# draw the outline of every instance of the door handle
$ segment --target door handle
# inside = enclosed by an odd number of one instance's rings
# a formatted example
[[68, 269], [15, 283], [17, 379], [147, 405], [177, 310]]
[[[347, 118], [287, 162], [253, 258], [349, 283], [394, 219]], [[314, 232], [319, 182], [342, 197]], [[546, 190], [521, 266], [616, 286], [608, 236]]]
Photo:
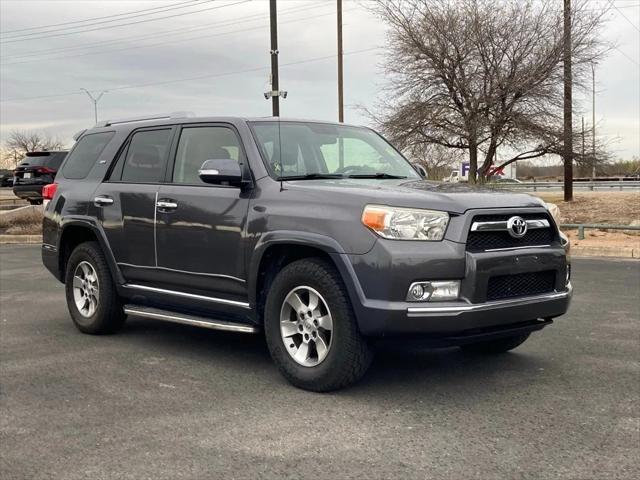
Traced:
[[160, 211], [160, 209], [165, 210], [173, 210], [175, 209], [179, 206], [176, 202], [168, 200], [159, 200], [156, 202], [156, 206]]
[[115, 202], [112, 198], [105, 196], [98, 196], [94, 198], [94, 205], [98, 207], [106, 206], [111, 205]]

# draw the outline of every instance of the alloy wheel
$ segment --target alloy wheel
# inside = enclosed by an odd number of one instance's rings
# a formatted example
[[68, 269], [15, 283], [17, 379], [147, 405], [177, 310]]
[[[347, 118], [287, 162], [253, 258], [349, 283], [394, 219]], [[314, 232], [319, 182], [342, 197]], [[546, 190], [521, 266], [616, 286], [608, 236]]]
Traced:
[[332, 341], [333, 325], [332, 317], [326, 302], [319, 292], [309, 286], [300, 286], [292, 290], [285, 298], [281, 307], [280, 322], [281, 336], [287, 351], [295, 362], [306, 367], [313, 367], [319, 365], [327, 356], [330, 350]]
[[73, 293], [75, 304], [77, 309], [83, 317], [88, 318], [92, 317], [95, 313], [98, 307], [99, 295], [99, 285], [97, 273], [92, 265], [86, 261], [82, 261], [76, 267], [73, 278]]

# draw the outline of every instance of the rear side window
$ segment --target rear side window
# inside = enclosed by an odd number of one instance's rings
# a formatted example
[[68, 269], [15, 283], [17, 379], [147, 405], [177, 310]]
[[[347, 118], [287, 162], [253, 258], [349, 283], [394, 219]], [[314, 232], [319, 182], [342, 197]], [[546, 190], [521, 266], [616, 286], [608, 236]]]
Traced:
[[84, 179], [95, 164], [100, 155], [113, 136], [115, 132], [98, 133], [86, 135], [81, 138], [70, 153], [62, 171], [64, 177], [70, 179]]
[[163, 179], [166, 161], [171, 135], [171, 129], [163, 129], [161, 130], [142, 131], [134, 134], [129, 145], [126, 155], [123, 167], [121, 180], [124, 182], [141, 183], [154, 183], [159, 182]]

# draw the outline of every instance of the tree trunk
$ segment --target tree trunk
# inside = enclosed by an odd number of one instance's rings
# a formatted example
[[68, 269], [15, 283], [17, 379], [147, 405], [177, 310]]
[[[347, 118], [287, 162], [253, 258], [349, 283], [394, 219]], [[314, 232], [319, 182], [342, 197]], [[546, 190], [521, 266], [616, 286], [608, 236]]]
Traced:
[[495, 154], [497, 149], [497, 142], [492, 138], [489, 145], [481, 170], [480, 183], [485, 183], [489, 177], [488, 173], [493, 165], [494, 161]]
[[478, 156], [478, 147], [476, 141], [470, 139], [469, 144], [469, 168], [468, 179], [469, 183], [475, 184], [477, 181]]

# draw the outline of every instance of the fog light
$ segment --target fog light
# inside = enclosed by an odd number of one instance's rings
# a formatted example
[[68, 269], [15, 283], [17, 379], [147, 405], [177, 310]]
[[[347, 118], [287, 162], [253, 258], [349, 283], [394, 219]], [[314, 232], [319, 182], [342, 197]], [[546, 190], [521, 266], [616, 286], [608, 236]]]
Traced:
[[415, 282], [410, 287], [407, 296], [407, 301], [448, 301], [458, 299], [459, 295], [460, 282], [458, 279], [453, 281], [435, 281]]
[[425, 295], [426, 291], [423, 285], [418, 283], [413, 285], [411, 289], [410, 294], [414, 299], [423, 299]]

